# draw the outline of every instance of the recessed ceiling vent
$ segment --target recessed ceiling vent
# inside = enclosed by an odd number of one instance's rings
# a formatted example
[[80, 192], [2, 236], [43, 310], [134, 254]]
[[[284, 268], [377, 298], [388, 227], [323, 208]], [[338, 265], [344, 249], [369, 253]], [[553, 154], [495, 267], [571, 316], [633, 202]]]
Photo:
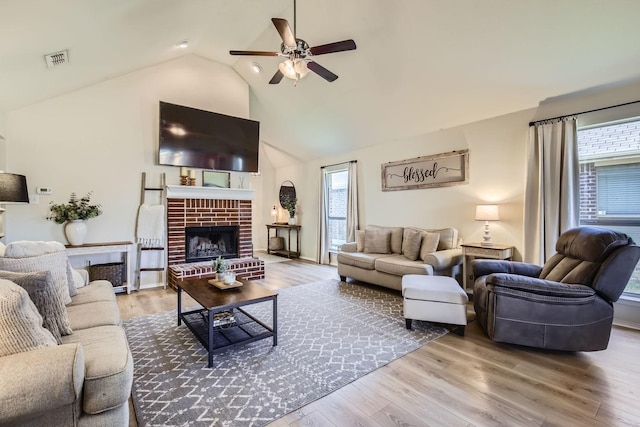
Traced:
[[53, 68], [58, 66], [69, 62], [68, 55], [68, 50], [57, 52], [45, 55], [46, 64], [48, 68]]

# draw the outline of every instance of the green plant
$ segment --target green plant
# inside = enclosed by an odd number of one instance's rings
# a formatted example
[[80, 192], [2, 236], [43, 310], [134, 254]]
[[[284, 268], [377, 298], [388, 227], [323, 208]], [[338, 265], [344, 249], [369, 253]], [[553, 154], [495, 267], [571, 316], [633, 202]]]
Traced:
[[282, 204], [285, 209], [289, 212], [290, 217], [294, 217], [296, 212], [297, 198], [292, 198], [294, 199], [289, 199], [285, 200]]
[[93, 192], [89, 192], [85, 197], [78, 198], [75, 193], [72, 193], [68, 202], [64, 204], [58, 204], [50, 203], [50, 215], [46, 218], [60, 224], [74, 220], [85, 220], [99, 216], [102, 212], [101, 205], [90, 205], [90, 199]]
[[224, 273], [228, 268], [229, 264], [227, 260], [222, 258], [219, 256], [218, 258], [212, 261], [212, 265], [216, 272], [219, 273]]

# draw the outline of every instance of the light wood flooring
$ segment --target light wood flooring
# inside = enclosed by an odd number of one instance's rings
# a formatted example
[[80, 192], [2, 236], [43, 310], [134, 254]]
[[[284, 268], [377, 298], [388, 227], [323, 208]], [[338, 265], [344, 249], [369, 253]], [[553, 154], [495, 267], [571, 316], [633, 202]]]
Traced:
[[[614, 327], [608, 350], [598, 352], [576, 353], [552, 352], [494, 343], [487, 338], [477, 322], [471, 320], [463, 337], [450, 333], [439, 339], [270, 424], [274, 427], [299, 426], [524, 426], [640, 426], [640, 331]], [[338, 277], [336, 268], [298, 260], [265, 265], [266, 279], [257, 282], [273, 290]], [[173, 290], [151, 289], [117, 297], [123, 319], [176, 309], [176, 294]], [[131, 426], [138, 426], [132, 411]], [[354, 281], [354, 286], [363, 286]]]

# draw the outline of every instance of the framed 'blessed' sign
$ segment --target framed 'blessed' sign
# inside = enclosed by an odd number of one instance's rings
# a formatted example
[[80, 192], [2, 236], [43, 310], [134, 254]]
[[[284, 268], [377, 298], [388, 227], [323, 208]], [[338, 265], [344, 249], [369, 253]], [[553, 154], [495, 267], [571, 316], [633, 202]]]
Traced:
[[416, 189], [429, 188], [465, 184], [469, 183], [468, 166], [468, 150], [460, 150], [451, 152], [382, 164], [382, 191], [390, 191]]

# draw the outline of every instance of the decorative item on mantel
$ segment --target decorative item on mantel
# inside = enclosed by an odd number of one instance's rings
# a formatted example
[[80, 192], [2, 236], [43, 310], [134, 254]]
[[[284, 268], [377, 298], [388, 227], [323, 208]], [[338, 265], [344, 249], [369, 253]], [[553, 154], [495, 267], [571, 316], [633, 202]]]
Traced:
[[79, 246], [84, 244], [87, 232], [86, 220], [96, 217], [102, 214], [101, 205], [90, 205], [91, 191], [86, 196], [79, 198], [72, 192], [69, 201], [65, 204], [55, 204], [51, 201], [50, 208], [50, 215], [46, 218], [60, 224], [65, 224], [64, 231], [67, 239], [72, 246]]
[[188, 175], [186, 167], [180, 167], [180, 184], [184, 186], [186, 186], [188, 182]]
[[189, 186], [195, 186], [196, 184], [195, 170], [191, 169], [193, 170], [189, 170]]
[[289, 213], [290, 217], [288, 221], [289, 226], [290, 225], [296, 225], [297, 221], [295, 217], [297, 201], [297, 198], [291, 198], [293, 199], [288, 199], [283, 202], [283, 206]]

